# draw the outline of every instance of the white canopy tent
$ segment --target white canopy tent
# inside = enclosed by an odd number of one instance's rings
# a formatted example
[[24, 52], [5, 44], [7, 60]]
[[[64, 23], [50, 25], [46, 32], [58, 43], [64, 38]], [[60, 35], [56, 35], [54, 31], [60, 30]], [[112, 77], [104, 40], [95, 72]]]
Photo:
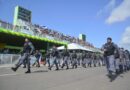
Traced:
[[[91, 49], [87, 48], [84, 47], [75, 43], [70, 43], [72, 44], [68, 44], [67, 47], [68, 50], [81, 50], [93, 52]], [[58, 50], [62, 50], [66, 48], [63, 46], [57, 48]]]

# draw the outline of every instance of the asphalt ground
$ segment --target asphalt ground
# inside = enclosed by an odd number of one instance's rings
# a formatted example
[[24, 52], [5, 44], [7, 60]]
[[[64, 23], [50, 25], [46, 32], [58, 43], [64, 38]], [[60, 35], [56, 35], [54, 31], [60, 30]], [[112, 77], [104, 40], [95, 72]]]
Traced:
[[32, 69], [32, 73], [30, 74], [25, 74], [26, 69], [20, 68], [19, 68], [17, 72], [13, 72], [10, 68], [11, 67], [1, 67], [0, 70], [0, 90], [130, 90], [130, 72], [124, 73], [115, 78], [111, 83], [110, 79], [107, 76], [106, 68], [104, 67], [100, 67], [84, 68], [80, 67], [76, 69], [62, 70], [56, 71], [54, 70], [50, 71], [44, 66], [43, 66], [39, 68], [34, 67], [30, 69]]

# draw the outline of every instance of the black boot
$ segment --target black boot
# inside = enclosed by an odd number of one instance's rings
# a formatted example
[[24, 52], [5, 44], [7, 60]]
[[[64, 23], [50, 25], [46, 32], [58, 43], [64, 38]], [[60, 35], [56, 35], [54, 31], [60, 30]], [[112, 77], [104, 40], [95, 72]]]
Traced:
[[65, 69], [68, 70], [70, 68], [68, 67]]
[[49, 70], [51, 70], [51, 67], [48, 67]]
[[30, 68], [29, 70], [24, 73], [31, 73], [31, 72]]
[[11, 69], [15, 72], [17, 71], [17, 68], [12, 67]]
[[58, 68], [54, 69], [57, 71], [60, 69]]

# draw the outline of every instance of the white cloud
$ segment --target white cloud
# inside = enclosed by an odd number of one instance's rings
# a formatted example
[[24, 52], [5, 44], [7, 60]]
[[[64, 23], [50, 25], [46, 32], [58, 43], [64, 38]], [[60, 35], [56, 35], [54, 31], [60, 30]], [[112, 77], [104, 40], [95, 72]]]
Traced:
[[106, 21], [106, 23], [111, 24], [117, 22], [123, 21], [127, 19], [129, 16], [130, 18], [130, 0], [123, 0], [123, 1], [119, 6], [112, 10], [111, 14], [110, 15]]
[[116, 4], [116, 0], [110, 0], [110, 1], [103, 9], [99, 10], [99, 12], [97, 14], [98, 16], [104, 14], [104, 13], [108, 13], [108, 12], [112, 11], [112, 8], [113, 10]]
[[123, 34], [120, 42], [120, 46], [124, 47], [125, 48], [130, 50], [130, 26], [128, 27], [127, 27]]

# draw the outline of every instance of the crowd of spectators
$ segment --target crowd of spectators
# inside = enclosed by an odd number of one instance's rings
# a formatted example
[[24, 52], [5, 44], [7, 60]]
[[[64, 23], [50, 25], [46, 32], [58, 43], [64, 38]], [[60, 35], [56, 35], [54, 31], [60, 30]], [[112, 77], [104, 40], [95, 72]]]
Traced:
[[64, 35], [63, 33], [56, 31], [52, 29], [50, 29], [45, 26], [41, 26], [39, 25], [26, 22], [24, 22], [24, 25], [27, 25], [25, 26], [15, 26], [9, 23], [5, 22], [1, 20], [0, 21], [0, 27], [1, 27], [12, 30], [18, 31], [24, 29], [33, 31], [34, 35], [45, 36], [49, 38], [50, 38], [50, 37], [55, 39], [58, 40], [70, 43], [75, 43], [79, 44], [83, 46], [94, 48], [94, 47], [91, 43], [81, 40], [78, 38], [68, 35]]

